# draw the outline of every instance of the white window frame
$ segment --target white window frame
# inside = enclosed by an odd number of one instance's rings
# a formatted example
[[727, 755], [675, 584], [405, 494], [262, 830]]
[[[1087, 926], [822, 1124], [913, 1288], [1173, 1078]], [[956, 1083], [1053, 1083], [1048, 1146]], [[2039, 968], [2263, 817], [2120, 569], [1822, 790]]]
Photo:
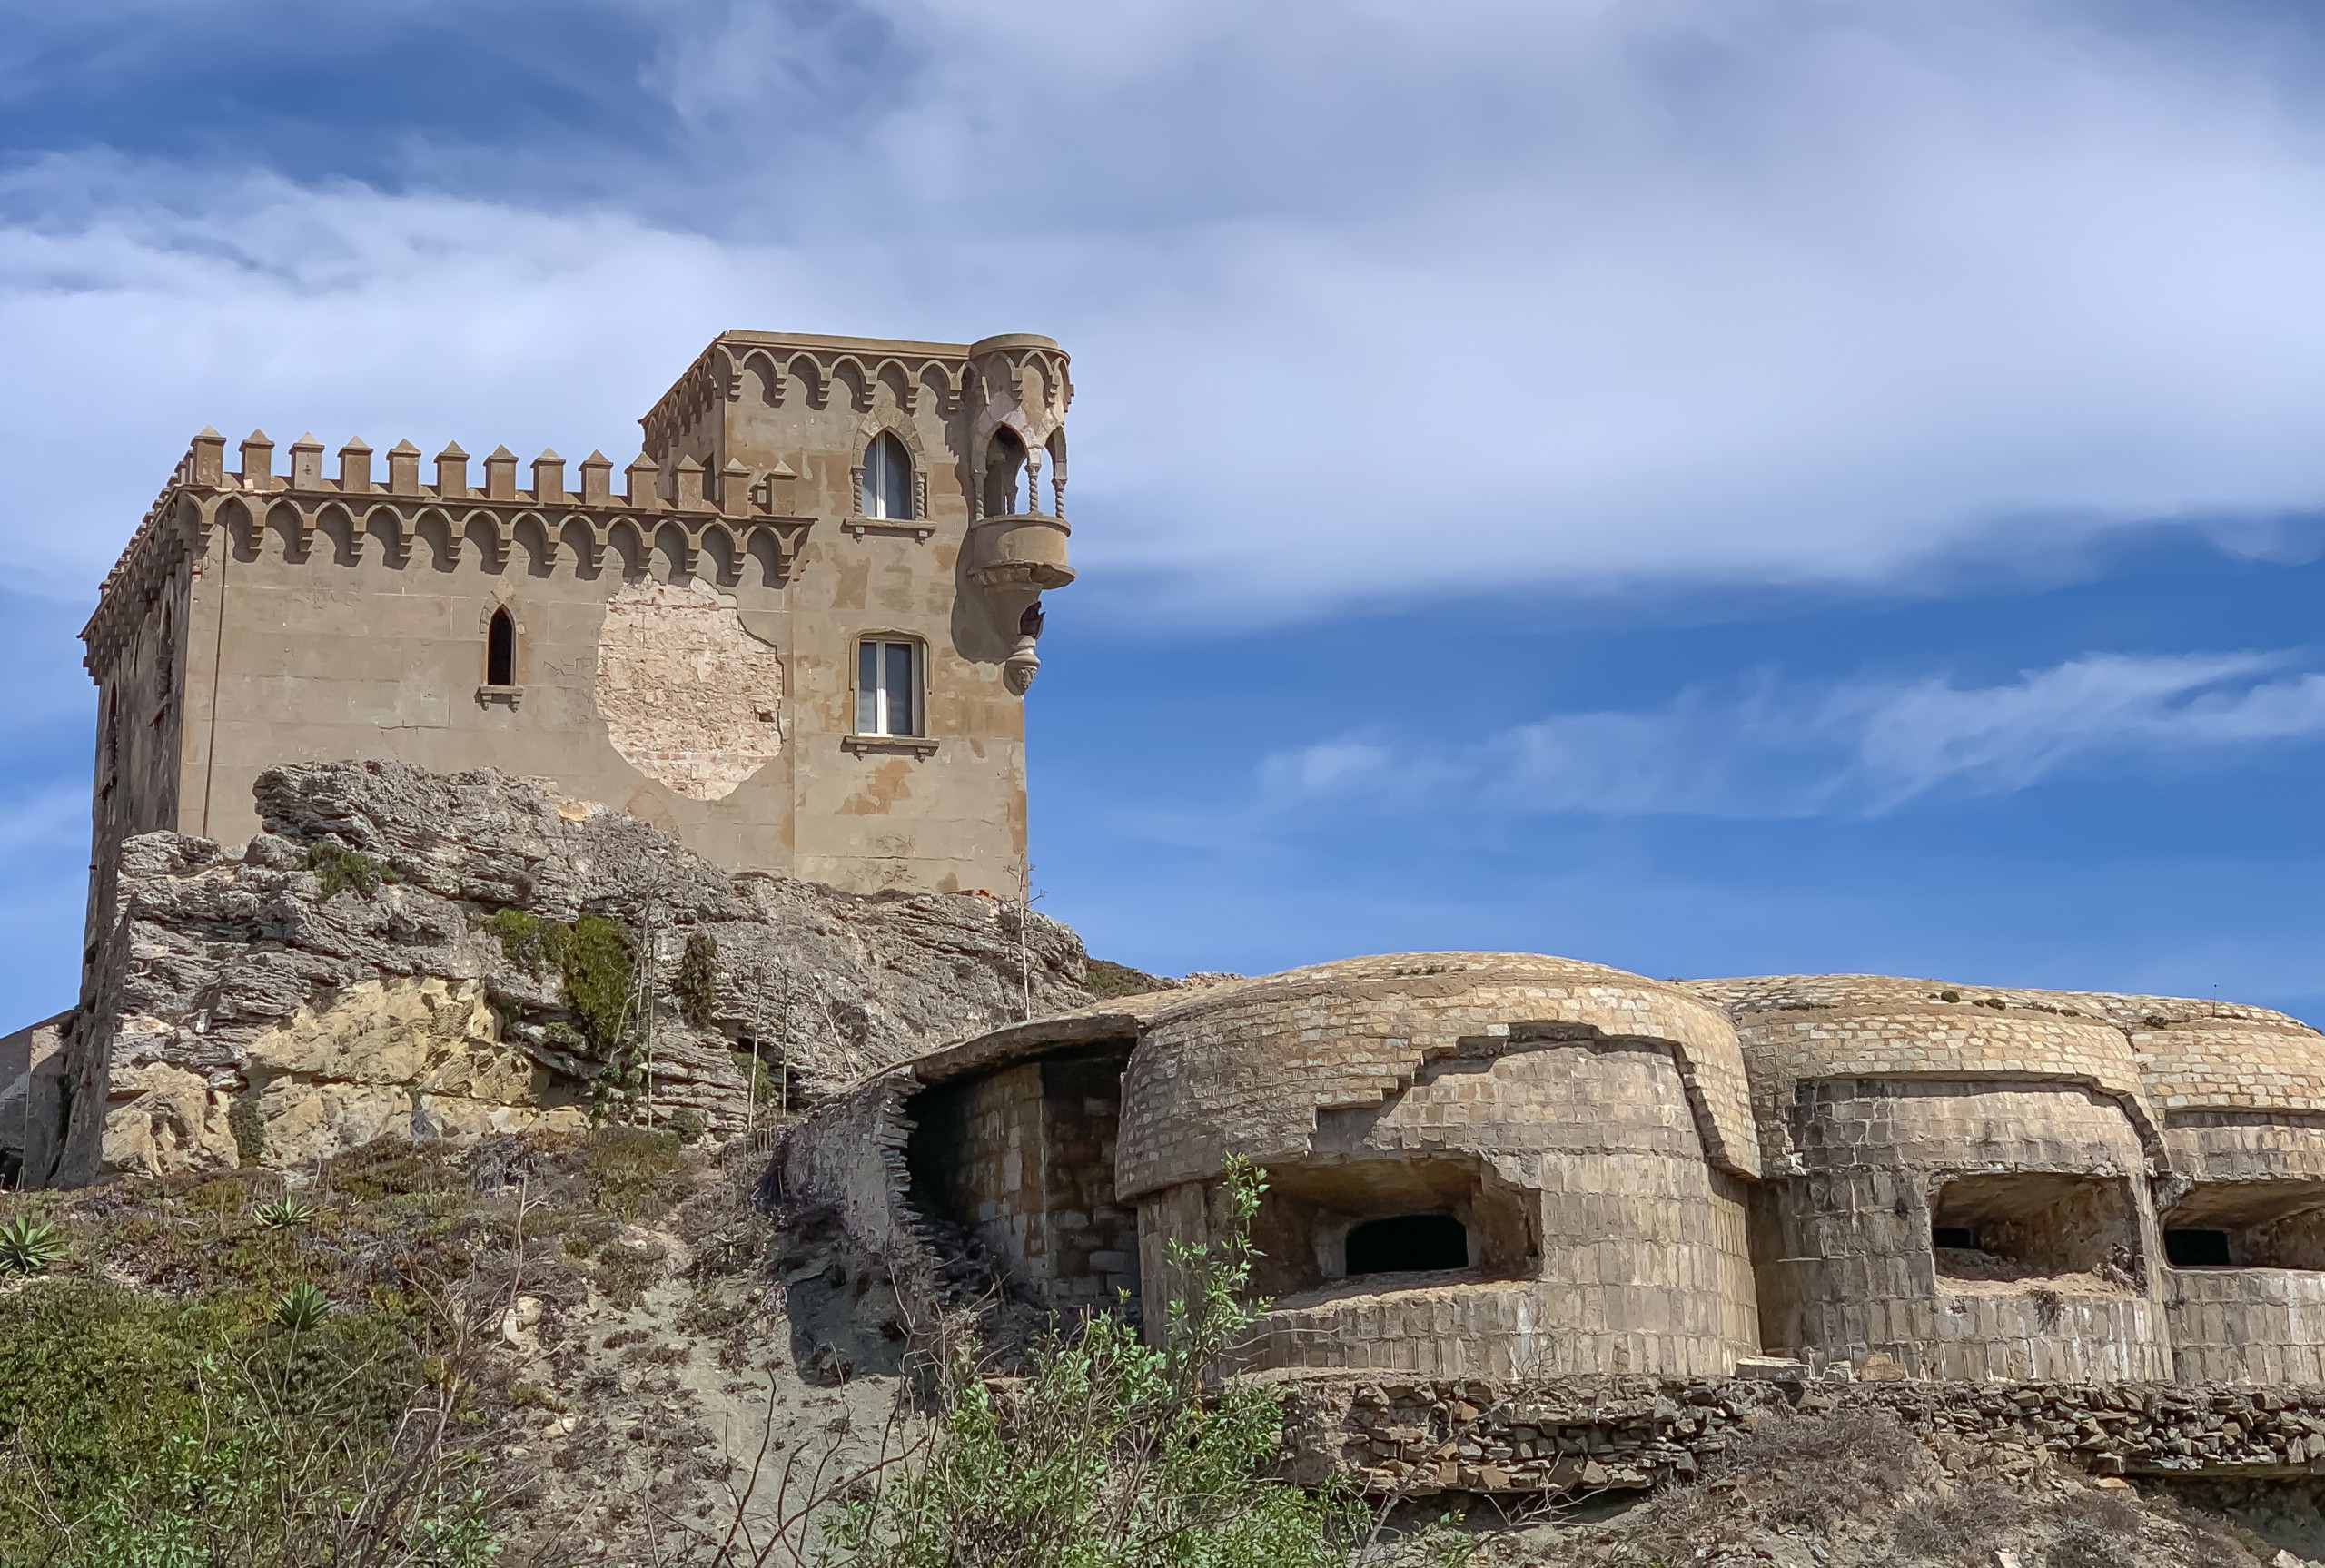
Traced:
[[[908, 634], [873, 631], [856, 638], [851, 679], [854, 701], [855, 735], [873, 738], [921, 738], [928, 735], [927, 705], [926, 646], [923, 638]], [[890, 688], [887, 681], [876, 678], [868, 691], [864, 677], [866, 650], [877, 648], [876, 670], [884, 671], [890, 666], [890, 649], [905, 648], [909, 664], [911, 725], [901, 729], [895, 727], [890, 711]]]
[[[861, 459], [858, 501], [863, 518], [884, 521], [913, 521], [915, 517], [915, 464], [908, 445], [893, 431], [884, 430], [869, 440]], [[885, 477], [895, 479], [896, 494], [890, 495], [881, 485], [882, 467], [879, 457], [884, 449], [891, 447], [900, 459], [900, 470]]]

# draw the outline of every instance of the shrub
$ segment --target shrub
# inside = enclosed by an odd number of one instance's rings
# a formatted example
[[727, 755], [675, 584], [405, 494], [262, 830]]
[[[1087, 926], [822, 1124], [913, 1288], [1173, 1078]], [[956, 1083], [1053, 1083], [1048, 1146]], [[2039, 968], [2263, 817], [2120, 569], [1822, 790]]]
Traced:
[[699, 1112], [690, 1108], [682, 1107], [669, 1114], [666, 1119], [667, 1129], [683, 1145], [690, 1145], [700, 1139], [707, 1129], [707, 1121]]
[[691, 1191], [693, 1183], [678, 1137], [673, 1132], [618, 1126], [594, 1132], [583, 1149], [583, 1172], [591, 1205], [627, 1222], [658, 1219]]
[[764, 1060], [752, 1050], [737, 1050], [731, 1053], [732, 1060], [737, 1073], [747, 1084], [757, 1102], [763, 1106], [775, 1106], [778, 1092], [776, 1078], [769, 1072]]
[[382, 883], [400, 882], [400, 876], [381, 861], [334, 840], [325, 839], [308, 845], [304, 859], [305, 869], [319, 875], [320, 899], [325, 902], [341, 892], [353, 892], [365, 898], [372, 896]]
[[826, 1562], [842, 1568], [1318, 1568], [1346, 1564], [1363, 1518], [1359, 1502], [1344, 1486], [1312, 1494], [1272, 1477], [1282, 1422], [1279, 1394], [1266, 1386], [1218, 1381], [1217, 1368], [1255, 1323], [1257, 1307], [1243, 1301], [1252, 1257], [1249, 1232], [1264, 1183], [1260, 1171], [1239, 1161], [1225, 1175], [1232, 1222], [1210, 1247], [1172, 1246], [1170, 1262], [1189, 1290], [1169, 1306], [1165, 1348], [1149, 1347], [1123, 1318], [1103, 1314], [1038, 1355], [1032, 1373], [1004, 1395], [992, 1388], [965, 1351], [949, 1359], [930, 1443], [918, 1462], [867, 1478], [826, 1524]]
[[696, 1029], [709, 1031], [715, 1027], [714, 1016], [719, 998], [717, 970], [717, 944], [714, 934], [700, 931], [690, 932], [671, 991], [682, 1018]]
[[618, 919], [585, 913], [562, 929], [549, 950], [562, 974], [565, 1001], [583, 1036], [601, 1057], [614, 1057], [625, 1041], [629, 1028], [635, 961], [634, 943], [628, 927]]
[[237, 1098], [229, 1110], [228, 1127], [236, 1147], [239, 1160], [244, 1166], [256, 1166], [262, 1160], [265, 1150], [265, 1133], [257, 1094], [252, 1091]]
[[401, 1334], [373, 1313], [331, 1313], [313, 1342], [250, 1337], [247, 1315], [229, 1300], [182, 1305], [153, 1301], [104, 1281], [44, 1281], [0, 1300], [0, 1563], [51, 1563], [82, 1568], [216, 1568], [230, 1564], [377, 1562], [481, 1568], [493, 1555], [474, 1459], [431, 1433], [424, 1445], [398, 1442], [439, 1406]]
[[1149, 973], [1111, 961], [1090, 959], [1085, 962], [1084, 987], [1101, 999], [1111, 999], [1168, 990], [1171, 983]]
[[0, 1225], [0, 1276], [31, 1276], [45, 1273], [64, 1256], [68, 1242], [63, 1231], [53, 1224], [26, 1216], [19, 1216]]
[[501, 909], [481, 927], [498, 938], [508, 959], [537, 975], [554, 968], [559, 975], [564, 1003], [572, 1014], [579, 1043], [590, 1055], [608, 1060], [618, 1055], [630, 1030], [636, 957], [633, 937], [627, 924], [609, 916], [585, 914], [569, 922], [549, 921], [517, 909]]

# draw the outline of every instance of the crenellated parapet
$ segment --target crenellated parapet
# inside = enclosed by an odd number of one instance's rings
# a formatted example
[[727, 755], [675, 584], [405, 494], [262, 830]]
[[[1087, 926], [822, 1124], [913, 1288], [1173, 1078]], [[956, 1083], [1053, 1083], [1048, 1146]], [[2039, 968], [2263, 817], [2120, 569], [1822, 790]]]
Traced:
[[816, 519], [776, 513], [772, 489], [733, 465], [717, 476], [689, 457], [664, 468], [642, 457], [629, 463], [616, 491], [611, 460], [593, 450], [568, 480], [566, 459], [548, 449], [529, 463], [529, 485], [518, 484], [519, 459], [504, 447], [496, 448], [472, 474], [470, 455], [455, 442], [435, 455], [432, 479], [422, 480], [420, 449], [402, 440], [386, 453], [385, 472], [374, 472], [374, 449], [356, 437], [338, 449], [335, 474], [324, 473], [324, 445], [309, 434], [292, 444], [287, 471], [276, 471], [273, 442], [259, 430], [240, 443], [238, 471], [226, 469], [224, 438], [207, 427], [194, 439], [104, 581], [97, 608], [84, 629], [86, 667], [99, 677], [156, 592], [186, 558], [205, 557], [221, 528], [237, 550], [255, 551], [268, 529], [279, 534], [286, 559], [312, 559], [319, 534], [327, 535], [341, 562], [361, 561], [374, 547], [389, 567], [405, 567], [424, 556], [449, 569], [473, 552], [489, 569], [503, 569], [521, 545], [544, 570], [566, 557], [583, 574], [599, 571], [612, 554], [635, 572], [654, 550], [667, 553], [676, 572], [732, 586], [755, 558], [769, 584], [787, 580]]
[[[1007, 426], [1030, 454], [1035, 477], [1048, 451], [1054, 491], [1064, 485], [1064, 454], [1056, 441], [1073, 395], [1068, 355], [1051, 339], [1030, 334], [1006, 334], [967, 344], [902, 341], [736, 330], [716, 339], [641, 419], [644, 452], [659, 462], [712, 421], [722, 406], [755, 398], [774, 408], [797, 404], [816, 411], [841, 406], [861, 414], [872, 411], [883, 396], [907, 415], [928, 407], [944, 418], [969, 415], [975, 449], [979, 452], [994, 430]], [[1062, 499], [1044, 508], [1035, 496], [1028, 510], [1062, 511]]]

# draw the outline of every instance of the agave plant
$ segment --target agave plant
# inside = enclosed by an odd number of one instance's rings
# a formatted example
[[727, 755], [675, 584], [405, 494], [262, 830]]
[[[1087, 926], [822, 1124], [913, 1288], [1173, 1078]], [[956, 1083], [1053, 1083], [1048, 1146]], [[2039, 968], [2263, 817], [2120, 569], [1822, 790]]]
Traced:
[[286, 1197], [272, 1200], [260, 1206], [255, 1212], [256, 1222], [263, 1228], [277, 1230], [302, 1228], [311, 1224], [314, 1218], [314, 1210], [312, 1205], [300, 1199]]
[[64, 1255], [67, 1246], [65, 1235], [53, 1224], [26, 1216], [19, 1216], [0, 1225], [0, 1276], [19, 1275], [31, 1276], [44, 1273]]
[[277, 1326], [294, 1333], [307, 1332], [320, 1326], [331, 1310], [331, 1304], [327, 1295], [312, 1283], [302, 1283], [289, 1289], [277, 1297], [270, 1310], [270, 1320]]

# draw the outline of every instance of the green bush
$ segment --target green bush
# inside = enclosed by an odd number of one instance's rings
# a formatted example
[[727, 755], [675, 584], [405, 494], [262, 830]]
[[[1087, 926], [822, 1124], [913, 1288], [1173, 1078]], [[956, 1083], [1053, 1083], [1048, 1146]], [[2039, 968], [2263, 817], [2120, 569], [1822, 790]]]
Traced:
[[372, 896], [382, 883], [400, 882], [400, 876], [381, 861], [328, 838], [308, 845], [304, 859], [305, 869], [319, 875], [321, 901], [326, 902], [342, 892], [353, 892], [365, 898]]
[[440, 1442], [418, 1451], [396, 1439], [435, 1407], [437, 1392], [408, 1332], [377, 1312], [328, 1311], [297, 1334], [270, 1335], [245, 1299], [219, 1295], [187, 1304], [153, 1300], [104, 1281], [44, 1280], [0, 1299], [0, 1563], [57, 1563], [62, 1568], [193, 1568], [362, 1561], [466, 1568], [489, 1563], [494, 1552], [474, 1456]]
[[242, 1166], [256, 1166], [262, 1162], [265, 1150], [265, 1132], [257, 1092], [247, 1092], [235, 1100], [229, 1111], [228, 1127], [236, 1147], [239, 1160]]
[[1084, 987], [1100, 999], [1111, 999], [1152, 992], [1169, 989], [1170, 982], [1152, 974], [1113, 962], [1092, 958], [1085, 962]]
[[588, 1053], [605, 1060], [619, 1056], [630, 1032], [636, 957], [633, 936], [625, 922], [608, 916], [584, 914], [570, 922], [550, 921], [514, 909], [501, 909], [482, 925], [498, 938], [508, 959], [538, 975], [554, 968], [559, 975], [563, 998]]
[[745, 1080], [757, 1104], [763, 1108], [780, 1109], [781, 1089], [775, 1075], [770, 1073], [764, 1060], [751, 1050], [737, 1050], [731, 1053], [733, 1063], [738, 1075]]
[[596, 1208], [626, 1222], [638, 1223], [658, 1219], [693, 1189], [693, 1178], [678, 1137], [673, 1132], [616, 1125], [593, 1133], [584, 1149], [583, 1169], [589, 1200]]
[[1252, 1258], [1249, 1232], [1264, 1186], [1262, 1173], [1238, 1161], [1225, 1174], [1232, 1222], [1211, 1247], [1172, 1246], [1170, 1262], [1189, 1290], [1169, 1307], [1165, 1349], [1150, 1348], [1123, 1319], [1103, 1314], [1039, 1356], [1033, 1372], [1004, 1395], [992, 1388], [965, 1352], [952, 1360], [942, 1391], [942, 1410], [926, 1455], [894, 1477], [872, 1477], [868, 1494], [843, 1504], [826, 1527], [826, 1561], [836, 1568], [1345, 1568], [1365, 1520], [1359, 1498], [1342, 1485], [1312, 1494], [1273, 1477], [1283, 1416], [1273, 1389], [1217, 1377], [1225, 1356], [1251, 1331], [1261, 1306], [1243, 1302]]
[[313, 1283], [302, 1283], [281, 1294], [270, 1307], [269, 1319], [278, 1327], [292, 1333], [306, 1333], [321, 1327], [331, 1311], [331, 1304], [327, 1295]]
[[698, 931], [689, 933], [671, 991], [683, 1019], [695, 1028], [707, 1031], [715, 1027], [714, 1016], [719, 999], [717, 965], [717, 943], [714, 934]]
[[600, 1056], [614, 1057], [625, 1042], [629, 1029], [635, 959], [631, 932], [622, 922], [609, 917], [583, 914], [565, 928], [551, 952], [562, 973], [566, 1003], [582, 1033]]

